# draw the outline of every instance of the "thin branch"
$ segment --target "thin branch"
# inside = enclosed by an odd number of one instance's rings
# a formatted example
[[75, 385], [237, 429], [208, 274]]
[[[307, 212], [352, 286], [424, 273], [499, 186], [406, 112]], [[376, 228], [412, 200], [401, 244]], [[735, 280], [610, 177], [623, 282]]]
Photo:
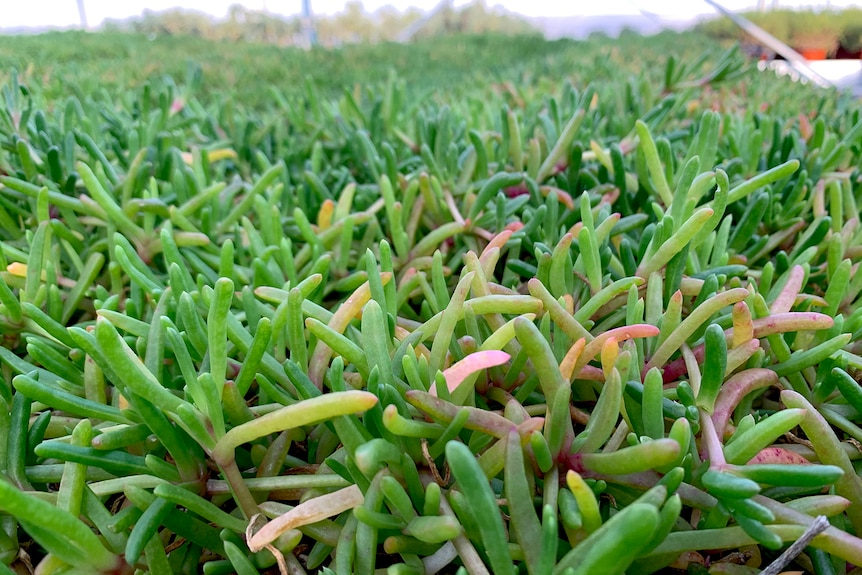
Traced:
[[766, 569], [761, 572], [761, 575], [777, 575], [807, 547], [815, 537], [825, 531], [831, 525], [826, 517], [821, 515], [816, 517], [799, 539], [798, 539], [789, 547], [771, 564]]

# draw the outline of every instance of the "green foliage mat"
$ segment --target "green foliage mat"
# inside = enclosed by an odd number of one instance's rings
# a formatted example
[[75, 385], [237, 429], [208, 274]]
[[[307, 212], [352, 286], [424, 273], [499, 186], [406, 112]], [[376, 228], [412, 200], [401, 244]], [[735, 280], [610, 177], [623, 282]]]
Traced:
[[[478, 82], [515, 80], [517, 71], [527, 69], [547, 77], [553, 74], [570, 74], [562, 67], [561, 56], [569, 62], [579, 51], [579, 43], [567, 40], [548, 42], [538, 36], [454, 36], [443, 39], [418, 41], [406, 48], [397, 44], [357, 45], [336, 49], [316, 48], [310, 51], [249, 43], [215, 42], [189, 36], [158, 36], [112, 33], [55, 32], [36, 36], [0, 36], [0, 75], [7, 77], [13, 67], [28, 78], [30, 86], [41, 86], [44, 96], [51, 102], [63, 101], [70, 93], [83, 100], [89, 97], [108, 100], [120, 98], [122, 91], [128, 90], [128, 97], [138, 94], [142, 83], [165, 76], [184, 82], [185, 87], [198, 87], [211, 96], [217, 94], [239, 106], [256, 108], [260, 111], [272, 108], [274, 91], [280, 96], [335, 97], [356, 85], [378, 86], [394, 72], [409, 85], [411, 95], [420, 97], [436, 89], [473, 89]], [[306, 84], [310, 79], [314, 85], [314, 94], [306, 92]]]
[[862, 416], [862, 232], [859, 221], [860, 107], [851, 98], [759, 73], [734, 50], [722, 53], [693, 34], [550, 43], [537, 38], [459, 37], [410, 45], [304, 52], [176, 38], [152, 43], [135, 36], [54, 34], [0, 40], [0, 60], [6, 67], [0, 114], [0, 533], [0, 573], [198, 573], [418, 573], [643, 574], [674, 569], [715, 573], [758, 573], [823, 515], [831, 526], [797, 550], [796, 567], [828, 575], [862, 562], [862, 480], [858, 477]]

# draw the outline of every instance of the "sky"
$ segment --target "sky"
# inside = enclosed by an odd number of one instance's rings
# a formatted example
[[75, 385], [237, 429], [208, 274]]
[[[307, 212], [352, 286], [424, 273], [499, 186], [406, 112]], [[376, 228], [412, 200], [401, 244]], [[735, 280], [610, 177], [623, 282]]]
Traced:
[[[569, 0], [486, 0], [489, 5], [499, 4], [510, 11], [533, 17], [589, 16], [606, 15], [635, 15], [645, 11], [667, 19], [687, 19], [703, 14], [713, 14], [714, 10], [704, 2], [695, 0]], [[198, 10], [219, 17], [226, 15], [229, 5], [239, 3], [253, 9], [266, 9], [274, 13], [292, 15], [300, 12], [302, 0], [84, 0], [88, 24], [95, 27], [107, 18], [120, 19], [141, 14], [146, 9], [158, 11], [176, 7]], [[80, 22], [76, 0], [32, 0], [26, 1], [0, 0], [5, 5], [0, 12], [0, 28], [63, 27], [77, 26]], [[372, 11], [389, 4], [401, 11], [413, 5], [425, 10], [431, 10], [439, 0], [364, 0], [365, 10]], [[834, 0], [830, 2], [811, 0], [767, 0], [767, 4], [777, 4], [783, 7], [820, 6], [828, 4], [834, 7], [862, 4], [862, 1]], [[335, 14], [343, 9], [346, 0], [311, 0], [312, 12], [320, 14]], [[730, 9], [746, 9], [755, 6], [758, 0], [724, 0], [723, 5]], [[456, 5], [464, 2], [456, 0]]]

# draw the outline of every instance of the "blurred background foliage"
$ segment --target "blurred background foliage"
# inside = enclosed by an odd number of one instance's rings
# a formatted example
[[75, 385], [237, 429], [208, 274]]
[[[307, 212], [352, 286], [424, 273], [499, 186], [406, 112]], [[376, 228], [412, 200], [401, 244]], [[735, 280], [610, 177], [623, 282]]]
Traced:
[[[225, 19], [218, 19], [200, 12], [178, 9], [159, 12], [148, 10], [141, 17], [124, 20], [108, 20], [103, 29], [110, 32], [133, 32], [151, 36], [195, 36], [217, 41], [266, 43], [284, 46], [304, 45], [305, 39], [301, 16], [285, 17], [236, 4], [231, 6]], [[349, 43], [393, 41], [403, 32], [427, 16], [415, 6], [401, 12], [390, 5], [370, 13], [365, 11], [360, 1], [352, 0], [346, 3], [344, 10], [332, 16], [322, 15], [313, 16], [319, 42], [322, 46], [331, 47]], [[458, 7], [451, 2], [441, 4], [423, 23], [414, 38], [420, 38], [457, 33], [504, 33], [508, 34], [539, 33], [527, 21], [516, 15], [488, 5], [484, 0], [476, 0]]]
[[[783, 42], [797, 49], [802, 49], [822, 47], [831, 55], [839, 54], [845, 57], [857, 57], [862, 49], [862, 8], [849, 8], [842, 10], [828, 10], [816, 11], [812, 9], [802, 10], [779, 9], [745, 12], [740, 14]], [[723, 41], [749, 41], [748, 35], [728, 18], [717, 17], [704, 20], [695, 27], [695, 31]]]

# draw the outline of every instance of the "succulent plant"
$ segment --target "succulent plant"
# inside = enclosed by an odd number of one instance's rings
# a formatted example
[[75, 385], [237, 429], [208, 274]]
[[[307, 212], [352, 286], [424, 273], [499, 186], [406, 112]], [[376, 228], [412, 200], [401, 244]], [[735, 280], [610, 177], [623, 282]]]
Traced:
[[243, 102], [192, 68], [187, 85], [164, 79], [91, 97], [47, 96], [52, 87], [8, 74], [0, 115], [0, 574], [34, 563], [38, 573], [555, 573], [653, 573], [671, 566], [720, 572], [721, 559], [744, 549], [758, 568], [772, 562], [783, 546], [802, 540], [785, 559], [824, 572], [862, 562], [862, 481], [857, 473], [862, 426], [862, 287], [858, 184], [862, 129], [858, 104], [835, 93], [761, 75], [734, 50], [709, 45], [698, 60], [683, 56], [703, 38], [672, 34], [584, 43], [486, 37], [463, 40], [437, 56], [459, 62], [465, 49], [524, 49], [523, 61], [406, 81], [388, 68], [427, 49], [423, 44], [388, 48], [393, 62], [360, 62], [380, 83], [323, 96], [314, 83], [278, 85], [269, 103]]

